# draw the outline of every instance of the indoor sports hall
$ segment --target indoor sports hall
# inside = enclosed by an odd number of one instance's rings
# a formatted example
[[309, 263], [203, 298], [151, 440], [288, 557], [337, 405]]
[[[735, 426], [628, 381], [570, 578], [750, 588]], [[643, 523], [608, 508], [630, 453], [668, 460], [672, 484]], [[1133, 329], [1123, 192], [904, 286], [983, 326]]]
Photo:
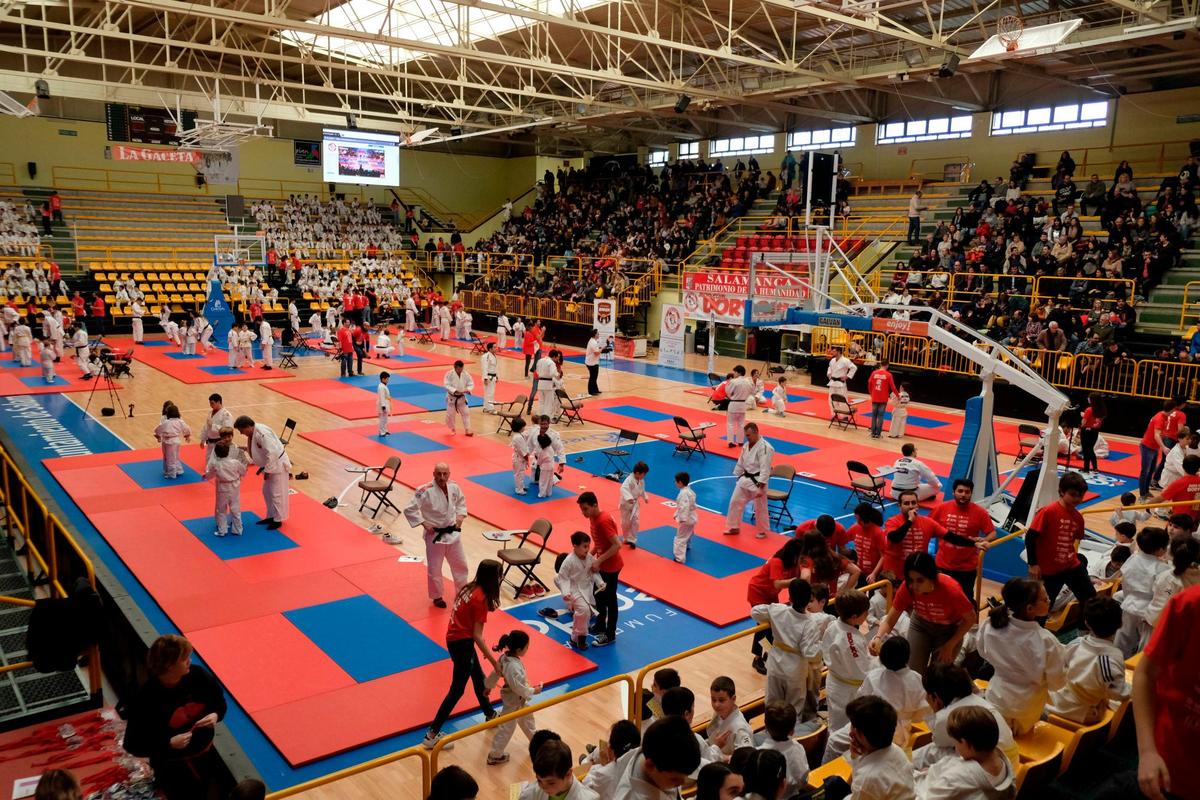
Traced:
[[50, 1], [11, 4], [0, 11], [0, 696], [0, 791], [42, 800], [133, 795], [171, 800], [402, 799], [1200, 798], [1200, 776], [1189, 746], [1200, 706], [1200, 415], [1200, 136], [1197, 11], [1190, 2], [824, 4], [739, 0], [720, 3], [307, 0], [284, 4]]

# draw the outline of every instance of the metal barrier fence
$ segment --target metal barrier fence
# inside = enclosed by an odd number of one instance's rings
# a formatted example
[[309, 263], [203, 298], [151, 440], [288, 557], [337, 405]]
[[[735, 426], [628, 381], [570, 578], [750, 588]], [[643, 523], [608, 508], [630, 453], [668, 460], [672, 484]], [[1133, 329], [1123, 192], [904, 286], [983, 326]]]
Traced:
[[365, 776], [368, 783], [364, 790], [355, 793], [365, 797], [386, 795], [391, 798], [401, 797], [404, 790], [412, 788], [412, 776], [399, 770], [388, 770], [391, 766], [413, 758], [418, 759], [420, 770], [420, 799], [428, 796], [433, 773], [429, 753], [419, 745], [393, 753], [274, 792], [268, 796], [270, 800], [280, 800], [326, 787], [336, 782], [347, 781], [351, 783], [356, 776]]
[[521, 317], [554, 321], [589, 326], [593, 324], [594, 305], [589, 302], [579, 303], [551, 298], [516, 296], [501, 293], [466, 290], [460, 293], [460, 298], [468, 310], [497, 314], [502, 312]]
[[[44, 576], [48, 590], [53, 597], [66, 598], [71, 594], [77, 580], [83, 579], [95, 590], [95, 572], [91, 561], [65, 527], [47, 508], [5, 449], [0, 448], [0, 489], [5, 512], [4, 527], [6, 537], [11, 540], [19, 536], [25, 545], [25, 569], [29, 576]], [[88, 650], [87, 669], [89, 692], [95, 696], [101, 689], [100, 655], [97, 645]], [[23, 598], [0, 596], [0, 605], [32, 606], [34, 601]], [[0, 673], [29, 668], [33, 662], [26, 661], [0, 666]]]
[[[1149, 359], [1113, 358], [1097, 355], [1013, 347], [1012, 352], [1054, 386], [1066, 389], [1160, 400], [1185, 398], [1191, 402], [1200, 402], [1200, 364]], [[887, 358], [893, 367], [975, 377], [979, 374], [979, 367], [964, 356], [944, 348], [926, 337], [911, 334], [858, 332], [848, 332], [844, 329], [815, 326], [811, 334], [811, 353], [826, 354], [831, 346], [846, 347], [855, 340], [865, 349]]]
[[52, 172], [54, 186], [59, 189], [128, 192], [147, 194], [180, 194], [203, 195], [210, 193], [207, 184], [197, 185], [194, 168], [188, 167], [189, 172], [161, 172], [124, 169], [54, 166]]

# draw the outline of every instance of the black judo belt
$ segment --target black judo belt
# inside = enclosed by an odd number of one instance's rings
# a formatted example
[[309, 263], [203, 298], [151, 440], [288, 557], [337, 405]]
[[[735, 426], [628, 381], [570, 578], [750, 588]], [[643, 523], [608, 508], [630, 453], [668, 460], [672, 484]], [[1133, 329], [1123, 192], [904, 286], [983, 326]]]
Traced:
[[442, 537], [453, 533], [461, 531], [461, 527], [455, 525], [450, 526], [432, 528], [434, 534], [433, 543], [439, 543]]

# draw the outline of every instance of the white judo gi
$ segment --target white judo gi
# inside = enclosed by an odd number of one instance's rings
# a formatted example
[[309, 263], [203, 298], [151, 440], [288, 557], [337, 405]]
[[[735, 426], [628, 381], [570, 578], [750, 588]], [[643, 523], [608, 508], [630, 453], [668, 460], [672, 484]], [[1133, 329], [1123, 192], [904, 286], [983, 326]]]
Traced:
[[766, 493], [773, 462], [774, 450], [770, 443], [761, 436], [755, 445], [747, 444], [742, 448], [733, 474], [737, 479], [727, 515], [727, 531], [740, 530], [743, 513], [748, 503], [753, 503], [757, 536], [764, 539], [770, 529], [770, 524]]
[[449, 563], [456, 593], [469, 581], [468, 566], [459, 531], [447, 531], [438, 535], [437, 530], [458, 527], [459, 519], [467, 516], [467, 506], [464, 494], [457, 483], [448, 480], [445, 491], [438, 487], [435, 482], [426, 483], [417, 489], [412, 499], [404, 509], [404, 516], [411, 526], [423, 528], [426, 554], [428, 596], [432, 600], [442, 599], [442, 567], [444, 561]]
[[473, 377], [464, 369], [460, 374], [452, 368], [446, 372], [442, 383], [447, 393], [445, 422], [451, 433], [456, 433], [455, 414], [461, 417], [464, 430], [468, 435], [472, 435], [470, 419], [469, 397], [474, 388]]
[[256, 424], [248, 442], [248, 454], [252, 463], [262, 470], [263, 478], [262, 490], [266, 508], [266, 517], [282, 523], [288, 518], [289, 508], [288, 483], [290, 469], [292, 465], [281, 441], [274, 431], [260, 424]]
[[246, 464], [231, 452], [227, 458], [214, 458], [208, 464], [204, 477], [215, 484], [215, 508], [216, 536], [223, 536], [232, 530], [233, 535], [242, 535], [243, 531], [240, 504], [240, 487], [247, 470]]

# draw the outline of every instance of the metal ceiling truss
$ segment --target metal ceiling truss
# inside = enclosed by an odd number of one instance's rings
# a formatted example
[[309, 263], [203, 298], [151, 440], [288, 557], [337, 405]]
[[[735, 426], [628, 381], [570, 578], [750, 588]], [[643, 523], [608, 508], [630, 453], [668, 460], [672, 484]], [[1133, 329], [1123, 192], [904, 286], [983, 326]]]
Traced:
[[[339, 125], [351, 114], [374, 128], [408, 131], [432, 125], [486, 131], [553, 119], [556, 125], [538, 128], [539, 136], [577, 137], [580, 127], [640, 133], [649, 142], [698, 137], [706, 129], [781, 130], [803, 117], [851, 124], [875, 120], [879, 93], [961, 109], [983, 110], [995, 104], [996, 82], [986, 92], [969, 79], [913, 86], [912, 77], [932, 75], [948, 55], [963, 57], [991, 31], [1005, 0], [904, 0], [832, 7], [794, 0], [619, 0], [558, 14], [543, 0], [440, 0], [429, 37], [413, 38], [399, 22], [412, 10], [400, 0], [365, 15], [335, 0], [242, 0], [224, 5], [162, 0], [66, 0], [28, 5], [18, 0], [0, 1], [0, 88], [27, 92], [34, 77], [53, 79], [57, 93], [91, 99], [161, 104], [163, 98], [201, 107], [213, 96], [217, 76], [232, 114]], [[1079, 14], [1087, 21], [1076, 56], [1093, 47], [1112, 47], [1130, 38], [1125, 28], [1170, 23], [1194, 38], [1196, 24], [1172, 15], [1175, 6], [1186, 13], [1196, 0], [1104, 0], [1054, 5], [1025, 0], [1027, 21]], [[1025, 78], [1085, 85], [1081, 67], [1060, 61], [1053, 70], [1030, 62], [1004, 61], [1003, 68]], [[524, 25], [488, 39], [471, 30], [471, 13], [507, 14]], [[963, 73], [998, 71], [999, 63], [964, 63]], [[694, 102], [685, 117], [674, 113], [675, 102], [686, 93]], [[334, 9], [345, 25], [329, 25]], [[1136, 76], [1149, 66], [1129, 64]]]

